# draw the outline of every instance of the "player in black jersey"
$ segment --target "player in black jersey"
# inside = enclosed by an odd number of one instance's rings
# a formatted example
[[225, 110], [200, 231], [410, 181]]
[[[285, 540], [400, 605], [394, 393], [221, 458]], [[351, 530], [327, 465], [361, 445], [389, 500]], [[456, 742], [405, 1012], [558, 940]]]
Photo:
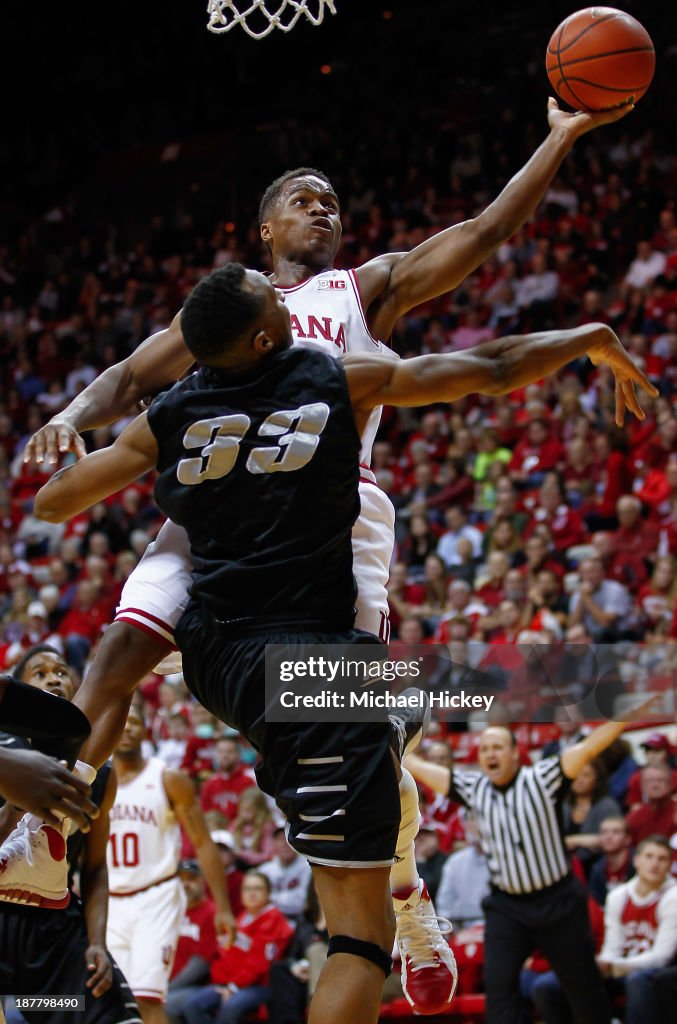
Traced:
[[[37, 494], [35, 513], [48, 521], [63, 521], [158, 465], [156, 495], [162, 508], [188, 531], [196, 573], [192, 599], [175, 632], [184, 655], [185, 679], [200, 701], [250, 739], [262, 756], [258, 783], [275, 796], [290, 821], [289, 842], [309, 857], [331, 936], [330, 953], [311, 1006], [310, 1024], [372, 1024], [377, 1018], [384, 970], [387, 974], [394, 930], [388, 877], [400, 819], [397, 769], [389, 747], [390, 728], [375, 723], [270, 725], [265, 722], [264, 657], [266, 643], [296, 645], [300, 655], [308, 644], [375, 642], [375, 638], [352, 629], [354, 609], [350, 532], [359, 507], [356, 498], [359, 438], [371, 410], [378, 405], [420, 405], [454, 400], [472, 392], [503, 394], [536, 380], [587, 353], [595, 364], [608, 364], [618, 384], [617, 419], [622, 420], [626, 408], [643, 417], [633, 385], [657, 393], [605, 324], [488, 342], [468, 352], [393, 362], [365, 354], [336, 361], [321, 352], [292, 348], [288, 310], [268, 279], [233, 263], [207, 276], [190, 295], [181, 318], [184, 338], [202, 369], [169, 391], [120, 435], [115, 444], [57, 473]], [[332, 812], [329, 802], [309, 816], [306, 800], [314, 771], [329, 757], [333, 788], [320, 768], [320, 789], [341, 788], [342, 835], [321, 835]]]
[[[88, 720], [77, 707], [61, 700], [56, 704], [44, 694], [7, 676], [0, 676], [0, 728], [17, 736], [32, 736], [37, 739], [37, 749], [25, 750], [14, 749], [11, 742], [0, 740], [0, 797], [40, 818], [47, 825], [58, 827], [62, 816], [67, 815], [81, 828], [87, 830], [98, 810], [89, 798], [89, 784], [68, 770], [66, 762], [72, 763], [90, 730]], [[0, 851], [0, 873], [3, 861]]]
[[[0, 993], [30, 995], [85, 995], [84, 1024], [142, 1024], [132, 995], [121, 973], [105, 950], [105, 937], [108, 896], [106, 856], [109, 811], [115, 798], [116, 782], [112, 766], [106, 763], [98, 772], [92, 783], [91, 796], [98, 813], [87, 834], [77, 829], [65, 843], [60, 831], [36, 821], [37, 828], [48, 833], [51, 858], [38, 861], [26, 873], [26, 889], [23, 894], [24, 904], [3, 901], [0, 872]], [[74, 690], [67, 664], [54, 648], [44, 644], [30, 648], [13, 669], [15, 680], [70, 701]], [[68, 891], [61, 907], [51, 906], [44, 901], [38, 906], [42, 870], [65, 875], [68, 868]], [[1, 732], [0, 741], [6, 749], [22, 750], [30, 747], [27, 740]], [[57, 1024], [72, 1021], [72, 1010], [51, 1012], [49, 1020]], [[0, 814], [13, 825], [20, 815], [7, 804]], [[80, 897], [69, 891], [75, 871], [79, 874]], [[22, 1014], [28, 1021], [44, 1019], [44, 1014], [23, 1009]], [[53, 889], [55, 883], [49, 882], [46, 888]]]

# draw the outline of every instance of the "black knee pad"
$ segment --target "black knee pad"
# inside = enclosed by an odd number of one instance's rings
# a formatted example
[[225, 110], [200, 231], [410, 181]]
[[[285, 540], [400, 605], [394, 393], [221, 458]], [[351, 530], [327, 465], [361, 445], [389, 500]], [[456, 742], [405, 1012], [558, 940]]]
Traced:
[[384, 973], [386, 979], [392, 972], [392, 957], [376, 944], [344, 935], [334, 935], [329, 939], [327, 956], [337, 953], [346, 953], [361, 957], [377, 965]]

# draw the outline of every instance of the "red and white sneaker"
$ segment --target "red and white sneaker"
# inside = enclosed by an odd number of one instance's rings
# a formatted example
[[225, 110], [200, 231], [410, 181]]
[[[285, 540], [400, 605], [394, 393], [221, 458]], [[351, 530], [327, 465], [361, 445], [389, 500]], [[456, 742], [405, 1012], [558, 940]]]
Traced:
[[393, 903], [396, 916], [397, 930], [396, 934], [402, 962], [401, 979], [404, 994], [416, 1013], [423, 1015], [441, 1014], [446, 1011], [455, 993], [458, 977], [456, 962], [452, 951], [444, 936], [452, 927], [450, 922], [443, 918], [438, 918], [424, 882], [420, 881], [418, 886], [409, 891], [393, 892]]
[[32, 814], [24, 814], [14, 830], [0, 847], [0, 901], [32, 905], [52, 909], [61, 909], [69, 905], [70, 897], [68, 885], [68, 866], [66, 856], [66, 845], [63, 835], [56, 829], [43, 823], [40, 818]]

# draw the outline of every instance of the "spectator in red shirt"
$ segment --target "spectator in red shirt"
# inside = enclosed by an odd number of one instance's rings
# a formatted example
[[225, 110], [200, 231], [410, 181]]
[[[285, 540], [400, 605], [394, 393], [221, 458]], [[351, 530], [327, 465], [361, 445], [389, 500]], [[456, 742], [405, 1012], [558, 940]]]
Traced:
[[109, 620], [99, 607], [97, 589], [91, 580], [83, 579], [77, 585], [73, 603], [59, 625], [58, 632], [63, 637], [67, 660], [81, 675], [87, 657], [92, 646], [96, 643]]
[[[645, 755], [645, 767], [659, 767], [666, 766], [672, 770], [673, 788], [677, 790], [677, 771], [672, 768], [671, 758], [672, 746], [667, 736], [660, 732], [656, 732], [649, 735], [640, 745]], [[643, 768], [633, 774], [629, 781], [627, 793], [627, 803], [631, 810], [645, 802], [646, 798], [642, 790], [642, 778]]]
[[173, 968], [171, 973], [165, 1010], [173, 1024], [180, 1024], [182, 1011], [185, 1004], [195, 993], [199, 992], [210, 979], [210, 966], [217, 950], [217, 942], [214, 924], [215, 904], [206, 897], [206, 889], [199, 862], [193, 859], [187, 859], [180, 862], [178, 872], [187, 900], [186, 911], [181, 926]]
[[267, 1000], [269, 971], [271, 963], [281, 959], [290, 941], [293, 929], [281, 911], [270, 904], [270, 886], [267, 878], [258, 871], [249, 871], [243, 883], [242, 894], [245, 910], [237, 917], [237, 932], [234, 942], [226, 947], [219, 945], [211, 969], [212, 985], [195, 994], [183, 1007], [183, 1016], [188, 1024], [203, 1024], [207, 1021], [213, 1021], [217, 1024], [239, 1024], [247, 1014], [258, 1009]]
[[203, 812], [216, 811], [220, 813], [229, 825], [233, 822], [237, 815], [240, 797], [243, 791], [255, 785], [254, 780], [245, 770], [241, 760], [239, 741], [236, 737], [221, 737], [215, 743], [215, 772], [202, 786], [200, 801]]
[[538, 503], [533, 510], [525, 532], [525, 537], [530, 538], [537, 524], [544, 523], [550, 528], [554, 550], [563, 553], [570, 547], [582, 543], [585, 538], [585, 527], [580, 515], [565, 503], [563, 490], [556, 473], [546, 473], [538, 493]]
[[667, 765], [657, 765], [652, 767], [645, 767], [642, 771], [642, 789], [646, 802], [632, 810], [627, 817], [628, 828], [634, 846], [651, 835], [661, 835], [669, 839], [677, 829], [677, 807], [673, 795], [674, 790], [671, 768]]
[[615, 538], [615, 534], [608, 531], [598, 531], [593, 534], [591, 541], [596, 553], [602, 563], [605, 577], [621, 584], [633, 593], [646, 581], [648, 574], [646, 565], [643, 559], [619, 547]]
[[396, 562], [391, 566], [389, 580], [387, 585], [390, 623], [394, 636], [398, 633], [402, 620], [414, 613], [423, 602], [425, 597], [425, 587], [420, 583], [410, 583], [408, 576], [408, 568], [405, 562]]
[[489, 554], [484, 571], [480, 570], [478, 574], [478, 580], [475, 589], [476, 596], [489, 608], [496, 608], [505, 597], [505, 577], [510, 567], [510, 562], [506, 554], [501, 551], [494, 551]]
[[620, 497], [616, 504], [616, 512], [620, 528], [613, 534], [617, 549], [636, 556], [642, 559], [650, 559], [655, 555], [658, 544], [658, 528], [652, 523], [642, 518], [642, 503], [637, 497], [631, 494], [627, 494]]
[[616, 524], [616, 502], [621, 495], [632, 489], [633, 475], [629, 464], [627, 440], [622, 432], [616, 428], [597, 434], [594, 439], [594, 448], [596, 463], [592, 478], [596, 481], [596, 490], [594, 496], [582, 506], [581, 510], [590, 531], [613, 529]]
[[515, 447], [509, 468], [513, 480], [524, 483], [540, 476], [548, 470], [557, 468], [564, 459], [564, 450], [560, 442], [552, 438], [548, 424], [544, 419], [539, 417], [531, 420], [526, 431], [526, 435]]
[[217, 829], [209, 833], [218, 850], [224, 872], [226, 876], [226, 880], [232, 912], [236, 918], [243, 911], [243, 905], [241, 895], [241, 888], [245, 873], [236, 867], [235, 843], [231, 833], [224, 829]]

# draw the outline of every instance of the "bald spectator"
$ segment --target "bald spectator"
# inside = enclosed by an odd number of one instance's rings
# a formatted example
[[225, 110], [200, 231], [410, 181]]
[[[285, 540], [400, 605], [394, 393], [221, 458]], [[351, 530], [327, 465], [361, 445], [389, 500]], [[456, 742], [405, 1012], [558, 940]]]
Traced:
[[633, 555], [641, 559], [652, 559], [657, 552], [659, 537], [659, 528], [642, 517], [642, 502], [635, 495], [622, 495], [616, 503], [616, 509], [619, 527], [613, 536], [615, 542], [616, 550], [627, 555]]
[[642, 789], [645, 800], [643, 804], [631, 811], [627, 817], [627, 823], [632, 842], [635, 846], [648, 836], [656, 834], [669, 838], [677, 829], [677, 805], [674, 799], [674, 790], [671, 768], [667, 765], [658, 765], [651, 767], [645, 767], [642, 771]]
[[612, 643], [620, 638], [625, 628], [631, 609], [631, 599], [627, 588], [613, 580], [605, 578], [602, 562], [597, 557], [583, 560], [580, 567], [580, 583], [570, 598], [569, 613], [569, 626], [582, 624], [589, 635], [598, 642]]

